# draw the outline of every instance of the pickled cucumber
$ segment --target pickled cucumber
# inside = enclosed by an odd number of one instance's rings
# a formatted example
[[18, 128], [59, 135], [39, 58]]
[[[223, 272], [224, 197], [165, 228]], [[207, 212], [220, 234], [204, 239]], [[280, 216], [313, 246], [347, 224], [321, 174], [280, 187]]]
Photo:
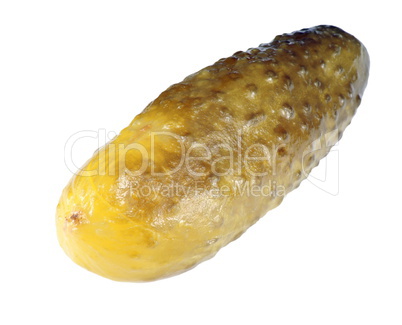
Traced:
[[300, 183], [327, 153], [336, 141], [328, 141], [328, 135], [340, 137], [359, 106], [368, 79], [369, 57], [366, 49], [356, 38], [336, 27], [323, 25], [277, 36], [273, 41], [220, 60], [171, 86], [152, 102], [115, 138], [99, 150], [70, 181], [63, 192], [56, 213], [57, 234], [61, 246], [71, 259], [85, 268], [102, 276], [119, 281], [150, 281], [181, 273], [214, 256], [218, 250], [237, 238], [267, 212], [280, 204], [286, 194], [297, 187]]

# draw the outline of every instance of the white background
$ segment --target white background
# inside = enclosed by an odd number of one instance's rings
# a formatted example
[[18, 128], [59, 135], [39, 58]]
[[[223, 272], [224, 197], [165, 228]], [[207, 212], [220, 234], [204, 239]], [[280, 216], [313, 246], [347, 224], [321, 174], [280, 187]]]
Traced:
[[[1, 213], [0, 228], [1, 252], [0, 323], [7, 324], [318, 324], [402, 324], [402, 240], [400, 131], [402, 115], [400, 13], [395, 1], [221, 1], [39, 1], [2, 0], [0, 5]], [[55, 209], [62, 190], [72, 174], [64, 164], [64, 146], [68, 138], [77, 131], [102, 129], [118, 132], [152, 100], [171, 84], [223, 57], [273, 39], [275, 35], [319, 24], [333, 24], [353, 34], [365, 44], [372, 59], [369, 83], [356, 116], [336, 149], [339, 156], [339, 194], [332, 196], [306, 181], [286, 198], [281, 206], [270, 212], [240, 238], [223, 249], [211, 260], [180, 276], [150, 283], [120, 283], [102, 278], [75, 265], [58, 246], [54, 222]], [[74, 160], [78, 166], [85, 162], [97, 147], [96, 140], [77, 143]], [[338, 169], [329, 168], [330, 174]]]

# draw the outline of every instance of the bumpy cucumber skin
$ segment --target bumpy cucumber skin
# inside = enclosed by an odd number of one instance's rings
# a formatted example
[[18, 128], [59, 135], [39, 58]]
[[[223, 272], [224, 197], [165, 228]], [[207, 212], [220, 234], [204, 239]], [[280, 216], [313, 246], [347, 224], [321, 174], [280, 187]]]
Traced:
[[[333, 142], [313, 149], [310, 145], [334, 131], [340, 137], [355, 113], [368, 80], [369, 56], [364, 46], [355, 38], [337, 27], [329, 26], [318, 26], [275, 37], [274, 41], [218, 61], [168, 88], [140, 114], [112, 141], [94, 155], [82, 169], [82, 173], [74, 176], [64, 190], [57, 208], [56, 223], [60, 245], [76, 263], [97, 274], [117, 281], [150, 281], [178, 274], [215, 255], [219, 249], [238, 237], [268, 211], [279, 205], [284, 195], [263, 196], [237, 192], [238, 184], [283, 186], [286, 194], [297, 186], [329, 151]], [[154, 153], [151, 158], [154, 170], [149, 165], [141, 174], [129, 173], [140, 169], [143, 156], [139, 150], [128, 151], [124, 159], [125, 173], [120, 170], [122, 158], [112, 153], [117, 147], [138, 143], [151, 153], [151, 132], [168, 132], [176, 134], [177, 138], [161, 135], [153, 138]], [[160, 176], [154, 174], [173, 170], [182, 160], [183, 148], [188, 149], [195, 144], [211, 148], [210, 159], [191, 160], [191, 173], [184, 167], [169, 175]], [[173, 196], [160, 193], [153, 195], [140, 195], [135, 189], [152, 185], [155, 189], [172, 184], [188, 189], [203, 189]], [[268, 160], [252, 160], [245, 166], [244, 159], [247, 148], [256, 144], [275, 149]], [[233, 166], [223, 159], [217, 164], [210, 163], [226, 155], [225, 144], [233, 149], [235, 158]], [[259, 157], [265, 153], [260, 146], [254, 146], [254, 156]], [[228, 189], [225, 195], [218, 195], [212, 190], [217, 187]], [[194, 150], [193, 156], [205, 157], [205, 152]], [[84, 172], [98, 171], [90, 177]], [[267, 175], [256, 176], [257, 171]], [[233, 172], [225, 174], [230, 168]]]

